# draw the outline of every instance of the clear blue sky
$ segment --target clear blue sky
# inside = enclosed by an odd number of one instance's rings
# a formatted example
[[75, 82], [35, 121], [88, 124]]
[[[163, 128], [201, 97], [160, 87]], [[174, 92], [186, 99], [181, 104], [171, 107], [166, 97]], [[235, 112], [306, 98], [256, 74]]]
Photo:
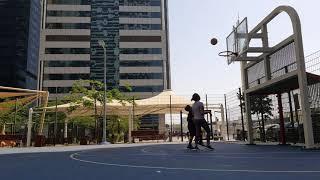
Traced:
[[[228, 66], [224, 58], [218, 57], [217, 53], [226, 49], [225, 37], [229, 34], [239, 15], [240, 19], [248, 17], [249, 30], [252, 28], [275, 8], [280, 5], [289, 5], [293, 7], [298, 11], [301, 19], [305, 56], [320, 49], [319, 39], [320, 40], [319, 26], [320, 8], [320, 1], [316, 0], [217, 0], [169, 0], [170, 47], [172, 82], [172, 89], [178, 94], [183, 94], [196, 92], [212, 94], [216, 94], [225, 93], [234, 89], [240, 85], [240, 67], [238, 63]], [[290, 34], [291, 30], [291, 25], [288, 17], [284, 14], [273, 23], [269, 29], [271, 44], [275, 44]], [[216, 37], [219, 41], [216, 46], [212, 46], [209, 42], [212, 37]]]

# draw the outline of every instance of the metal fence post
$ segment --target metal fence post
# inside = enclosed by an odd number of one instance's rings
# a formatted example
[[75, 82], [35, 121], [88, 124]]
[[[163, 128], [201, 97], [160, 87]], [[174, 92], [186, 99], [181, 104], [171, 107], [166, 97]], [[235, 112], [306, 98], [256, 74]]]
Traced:
[[31, 145], [31, 136], [32, 130], [31, 132], [32, 124], [32, 119], [33, 109], [31, 108], [29, 108], [29, 114], [27, 128], [28, 128], [27, 131], [27, 147], [30, 147]]
[[241, 88], [239, 88], [239, 97], [240, 103], [239, 107], [240, 105], [241, 117], [242, 132], [241, 135], [242, 133], [242, 140], [245, 141], [245, 129], [244, 124], [243, 109], [243, 104], [242, 97], [243, 97], [242, 95]]
[[173, 131], [173, 127], [172, 112], [172, 101], [171, 103], [172, 99], [171, 98], [172, 98], [170, 94], [170, 106], [169, 105], [170, 109], [170, 122], [171, 126], [170, 131], [170, 135], [169, 139], [170, 137], [169, 141], [172, 142], [172, 138], [173, 134], [172, 135]]
[[183, 124], [182, 111], [180, 111], [180, 128], [181, 134], [180, 132], [181, 136], [181, 142], [183, 142]]
[[225, 108], [226, 123], [227, 133], [227, 140], [229, 140], [229, 134], [228, 119], [227, 104], [226, 98], [226, 94], [224, 94]]

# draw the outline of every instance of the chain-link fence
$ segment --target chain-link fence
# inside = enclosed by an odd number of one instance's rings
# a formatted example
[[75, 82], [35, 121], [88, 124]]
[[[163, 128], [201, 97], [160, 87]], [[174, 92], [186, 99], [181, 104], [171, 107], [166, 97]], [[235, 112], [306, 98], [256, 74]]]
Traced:
[[[281, 102], [282, 112], [284, 121], [284, 131], [286, 142], [291, 143], [304, 143], [304, 136], [303, 121], [301, 113], [300, 100], [300, 94], [299, 90], [293, 90], [281, 94], [281, 101], [278, 99], [277, 95], [264, 95], [253, 97], [251, 97], [251, 118], [253, 122], [253, 137], [255, 141], [280, 142], [280, 130], [279, 103]], [[311, 108], [313, 128], [315, 143], [320, 143], [320, 77], [319, 79], [320, 72], [320, 51], [318, 51], [306, 57], [306, 69], [308, 76], [314, 78], [308, 83], [309, 97], [309, 101]], [[226, 93], [226, 118], [228, 121], [229, 131], [229, 135], [233, 136], [234, 131], [242, 131], [241, 124], [242, 126], [241, 118], [245, 116], [245, 112], [241, 117], [240, 98], [238, 89], [234, 89], [233, 91]], [[245, 132], [247, 127], [246, 122], [243, 122]], [[246, 110], [243, 106], [243, 112]]]

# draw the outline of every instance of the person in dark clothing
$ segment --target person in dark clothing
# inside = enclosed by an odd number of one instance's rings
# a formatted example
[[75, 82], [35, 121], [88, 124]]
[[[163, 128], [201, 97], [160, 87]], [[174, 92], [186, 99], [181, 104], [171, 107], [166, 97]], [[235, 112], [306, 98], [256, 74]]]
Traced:
[[185, 108], [185, 109], [188, 113], [187, 120], [188, 124], [189, 138], [189, 143], [187, 147], [187, 148], [191, 149], [195, 149], [194, 148], [192, 145], [193, 138], [194, 138], [196, 134], [196, 130], [195, 126], [193, 122], [192, 107], [189, 105], [188, 104]]
[[210, 144], [210, 129], [208, 124], [204, 117], [205, 112], [204, 111], [204, 106], [202, 102], [200, 102], [200, 96], [196, 93], [194, 93], [192, 97], [191, 101], [195, 101], [193, 105], [192, 106], [193, 121], [196, 129], [195, 145], [195, 149], [199, 149], [198, 148], [197, 144], [202, 145], [200, 140], [201, 134], [201, 126], [206, 131], [206, 135], [207, 141], [206, 147], [210, 149], [214, 149]]

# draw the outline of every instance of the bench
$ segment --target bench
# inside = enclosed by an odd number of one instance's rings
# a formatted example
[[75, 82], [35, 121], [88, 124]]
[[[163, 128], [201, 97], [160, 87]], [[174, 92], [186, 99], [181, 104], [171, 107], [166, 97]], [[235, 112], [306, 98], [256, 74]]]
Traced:
[[213, 136], [213, 140], [214, 140], [217, 141], [215, 140], [222, 141], [223, 139], [223, 137], [221, 136]]
[[140, 130], [136, 131], [131, 131], [131, 135], [133, 139], [138, 137], [139, 141], [146, 140], [165, 140], [166, 138], [165, 133], [161, 134], [159, 134], [159, 131], [147, 130]]
[[23, 135], [0, 135], [0, 147], [15, 147], [20, 146], [22, 145], [22, 141], [24, 137]]

